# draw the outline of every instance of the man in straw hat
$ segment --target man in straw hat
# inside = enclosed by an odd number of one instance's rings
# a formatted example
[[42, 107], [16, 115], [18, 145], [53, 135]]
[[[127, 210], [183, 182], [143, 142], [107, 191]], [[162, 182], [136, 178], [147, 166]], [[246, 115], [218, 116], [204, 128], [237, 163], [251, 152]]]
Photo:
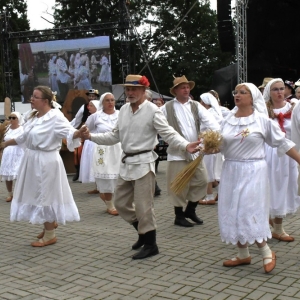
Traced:
[[[202, 131], [210, 129], [215, 131], [219, 130], [219, 125], [211, 114], [199, 103], [190, 98], [190, 92], [195, 86], [195, 81], [190, 81], [184, 76], [174, 78], [173, 85], [170, 89], [170, 92], [175, 98], [167, 103], [162, 107], [162, 111], [166, 117], [170, 125], [183, 137], [189, 141], [197, 140], [200, 132], [200, 126]], [[191, 161], [195, 159], [198, 155], [193, 155], [179, 151], [179, 149], [169, 145], [168, 150], [167, 182], [169, 199], [174, 206], [175, 212], [175, 220], [173, 224], [184, 227], [191, 227], [195, 225], [187, 220], [188, 218], [200, 226], [203, 222], [196, 214], [196, 209], [199, 199], [203, 199], [206, 195], [207, 183], [207, 172], [203, 162], [200, 163], [194, 175], [183, 192], [176, 194], [170, 190], [170, 185], [178, 173]], [[182, 208], [186, 206], [185, 212]]]
[[104, 134], [90, 134], [87, 128], [83, 135], [84, 138], [88, 138], [98, 144], [111, 145], [121, 142], [123, 151], [120, 168], [120, 175], [115, 192], [115, 204], [120, 216], [137, 230], [139, 235], [139, 239], [131, 248], [135, 250], [142, 247], [140, 251], [131, 258], [135, 259], [142, 259], [159, 253], [156, 241], [156, 221], [153, 206], [153, 199], [155, 184], [155, 162], [158, 156], [153, 150], [157, 144], [157, 134], [163, 137], [166, 142], [183, 152], [187, 151], [191, 153], [197, 152], [199, 142], [188, 142], [182, 137], [168, 124], [166, 119], [158, 107], [146, 99], [145, 91], [150, 85], [146, 77], [139, 75], [128, 75], [124, 84], [125, 92], [129, 102], [122, 106], [120, 111], [117, 125], [112, 132], [108, 132]]

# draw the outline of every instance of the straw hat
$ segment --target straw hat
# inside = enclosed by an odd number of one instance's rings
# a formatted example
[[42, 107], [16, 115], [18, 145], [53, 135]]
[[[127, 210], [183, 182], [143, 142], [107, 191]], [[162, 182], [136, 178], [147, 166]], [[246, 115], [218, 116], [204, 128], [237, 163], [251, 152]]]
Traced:
[[123, 84], [119, 84], [122, 86], [138, 86], [149, 87], [150, 85], [150, 84], [146, 76], [137, 75], [133, 75], [131, 74], [126, 76], [125, 83]]
[[79, 53], [82, 54], [86, 54], [87, 52], [87, 50], [82, 48], [82, 49], [79, 50]]
[[273, 79], [274, 78], [272, 78], [267, 77], [263, 79], [263, 81], [262, 85], [259, 86], [258, 89], [265, 88], [265, 87], [269, 81]]
[[60, 50], [57, 55], [59, 56], [63, 56], [66, 52], [65, 50]]
[[171, 89], [170, 87], [170, 92], [173, 96], [177, 96], [176, 95], [174, 92], [174, 88], [183, 83], [188, 83], [190, 87], [191, 91], [194, 88], [195, 84], [195, 82], [193, 81], [188, 81], [188, 80], [184, 75], [181, 77], [174, 77], [173, 83], [173, 87]]
[[98, 97], [99, 97], [99, 93], [98, 90], [94, 89], [89, 89], [87, 93], [86, 94], [86, 95], [93, 94], [94, 94]]

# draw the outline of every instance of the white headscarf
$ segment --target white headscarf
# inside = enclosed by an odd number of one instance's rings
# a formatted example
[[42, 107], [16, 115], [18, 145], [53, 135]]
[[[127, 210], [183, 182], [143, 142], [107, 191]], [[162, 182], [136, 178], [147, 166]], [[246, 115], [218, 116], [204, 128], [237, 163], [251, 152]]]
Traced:
[[14, 111], [9, 115], [15, 115], [18, 119], [18, 123], [19, 125], [23, 125], [24, 123], [24, 121], [22, 115], [18, 112]]
[[218, 115], [222, 117], [222, 114], [221, 109], [219, 105], [218, 101], [212, 94], [208, 93], [202, 93], [200, 97], [203, 102], [207, 105], [209, 105], [216, 111]]
[[103, 94], [102, 94], [99, 101], [99, 109], [97, 110], [102, 110], [103, 108], [103, 101], [106, 95], [110, 94], [113, 95], [112, 93], [108, 92]]
[[97, 110], [98, 112], [100, 110], [99, 106], [100, 102], [99, 100], [92, 100], [89, 102], [93, 103], [93, 104]]
[[242, 85], [244, 85], [248, 87], [251, 93], [253, 101], [253, 107], [258, 111], [261, 113], [264, 113], [267, 117], [268, 115], [268, 113], [266, 105], [263, 97], [260, 91], [254, 84], [250, 83], [242, 83]]
[[265, 101], [268, 102], [270, 99], [271, 98], [270, 93], [270, 89], [272, 84], [276, 82], [280, 82], [284, 83], [282, 79], [280, 78], [277, 78], [273, 79], [267, 83], [266, 87], [264, 89], [263, 96]]

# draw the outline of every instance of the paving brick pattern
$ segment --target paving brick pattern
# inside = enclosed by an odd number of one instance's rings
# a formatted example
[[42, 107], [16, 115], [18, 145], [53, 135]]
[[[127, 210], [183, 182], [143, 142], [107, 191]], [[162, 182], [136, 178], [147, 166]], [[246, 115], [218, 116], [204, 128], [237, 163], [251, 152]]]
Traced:
[[81, 221], [57, 227], [58, 242], [54, 245], [41, 248], [32, 248], [30, 244], [43, 227], [22, 222], [10, 223], [9, 218], [10, 204], [5, 202], [6, 192], [4, 182], [0, 183], [0, 220], [1, 224], [0, 287], [0, 299], [62, 299], [78, 300], [87, 299], [123, 300], [172, 299], [188, 300], [199, 299], [229, 300], [246, 299], [283, 299], [300, 299], [300, 277], [299, 273], [300, 239], [300, 214], [285, 220], [286, 231], [295, 237], [295, 242], [287, 243], [270, 240], [269, 244], [278, 256], [276, 269], [270, 274], [263, 273], [262, 260], [255, 245], [251, 246], [252, 265], [233, 268], [223, 268], [222, 261], [236, 256], [236, 247], [221, 242], [218, 229], [217, 206], [198, 206], [197, 214], [204, 219], [204, 225], [191, 228], [183, 228], [173, 225], [174, 218], [173, 209], [166, 196], [166, 182], [165, 178], [166, 162], [160, 162], [157, 178], [163, 194], [154, 200], [158, 226], [158, 243], [160, 254], [142, 261], [135, 261], [130, 258], [136, 252], [130, 249], [137, 237], [135, 230], [119, 217], [110, 216], [106, 213], [104, 204], [97, 195], [88, 195], [87, 191], [94, 188], [94, 184], [73, 183], [69, 177], [70, 185], [81, 215]]

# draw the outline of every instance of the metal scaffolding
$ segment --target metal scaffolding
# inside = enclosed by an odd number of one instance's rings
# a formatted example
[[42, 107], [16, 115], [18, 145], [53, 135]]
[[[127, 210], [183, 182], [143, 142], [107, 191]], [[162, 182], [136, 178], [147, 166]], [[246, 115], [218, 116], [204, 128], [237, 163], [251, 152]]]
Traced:
[[237, 69], [237, 75], [238, 83], [245, 82], [247, 82], [247, 17], [246, 12], [248, 5], [248, 0], [236, 0], [236, 18], [237, 22], [236, 26], [237, 28], [236, 47]]
[[129, 38], [129, 32], [130, 26], [126, 8], [129, 3], [128, 0], [119, 0], [120, 5], [119, 7], [120, 11], [119, 20], [116, 22], [101, 23], [67, 27], [63, 28], [56, 28], [44, 30], [25, 31], [13, 32], [9, 24], [9, 16], [6, 12], [0, 13], [0, 23], [1, 39], [2, 45], [0, 46], [1, 52], [1, 63], [3, 75], [3, 84], [5, 96], [11, 98], [11, 111], [15, 111], [15, 104], [12, 95], [13, 74], [12, 69], [12, 43], [14, 40], [20, 43], [26, 43], [47, 41], [61, 39], [72, 39], [96, 36], [104, 34], [106, 35], [111, 32], [117, 30], [119, 34], [119, 38], [121, 42], [121, 54], [120, 58], [122, 67], [123, 79], [130, 71]]

